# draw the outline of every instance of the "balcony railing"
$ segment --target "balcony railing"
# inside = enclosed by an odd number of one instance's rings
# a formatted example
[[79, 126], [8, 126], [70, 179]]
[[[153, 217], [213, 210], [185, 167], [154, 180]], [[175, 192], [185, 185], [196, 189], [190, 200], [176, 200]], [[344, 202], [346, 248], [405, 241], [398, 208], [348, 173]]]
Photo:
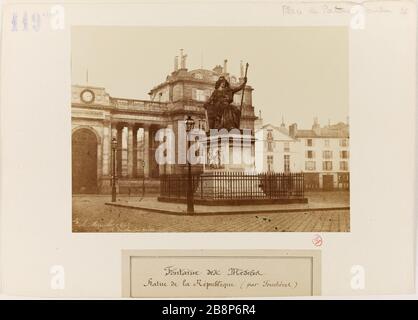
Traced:
[[144, 100], [126, 99], [114, 98], [110, 98], [110, 103], [118, 109], [133, 110], [144, 111], [148, 111], [161, 112], [166, 110], [167, 108], [167, 103], [163, 102], [153, 102]]

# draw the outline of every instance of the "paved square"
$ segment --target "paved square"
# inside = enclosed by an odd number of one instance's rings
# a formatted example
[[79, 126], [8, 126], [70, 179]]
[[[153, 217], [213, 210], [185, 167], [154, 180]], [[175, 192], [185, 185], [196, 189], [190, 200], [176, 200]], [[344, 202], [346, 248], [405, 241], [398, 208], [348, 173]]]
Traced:
[[[350, 231], [349, 192], [322, 192], [316, 194], [308, 195], [310, 202], [318, 204], [322, 202], [328, 205], [333, 204], [338, 208], [346, 204], [347, 209], [332, 210], [332, 209], [312, 211], [308, 209], [298, 212], [289, 212], [253, 213], [222, 215], [217, 214], [200, 216], [177, 215], [155, 212], [139, 209], [131, 209], [111, 206], [104, 204], [109, 201], [109, 196], [73, 196], [73, 232], [346, 232]], [[121, 197], [117, 201], [122, 202], [135, 201], [133, 198]], [[136, 201], [154, 201], [151, 199], [138, 199]]]

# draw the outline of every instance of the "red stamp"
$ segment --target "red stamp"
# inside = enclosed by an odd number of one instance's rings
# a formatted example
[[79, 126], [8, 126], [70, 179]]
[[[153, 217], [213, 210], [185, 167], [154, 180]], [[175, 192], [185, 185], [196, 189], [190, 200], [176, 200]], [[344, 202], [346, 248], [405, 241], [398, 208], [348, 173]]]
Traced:
[[322, 246], [323, 242], [323, 241], [322, 237], [318, 234], [314, 235], [314, 236], [312, 240], [312, 244], [313, 242], [314, 246], [318, 247]]

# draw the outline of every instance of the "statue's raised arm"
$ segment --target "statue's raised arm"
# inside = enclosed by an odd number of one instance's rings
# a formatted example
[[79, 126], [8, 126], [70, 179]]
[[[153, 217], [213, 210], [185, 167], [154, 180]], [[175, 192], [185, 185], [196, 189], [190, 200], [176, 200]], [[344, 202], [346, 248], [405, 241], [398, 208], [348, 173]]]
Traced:
[[235, 93], [244, 89], [247, 82], [247, 77], [244, 77], [243, 82], [242, 84], [237, 87], [236, 87], [232, 89], [233, 93]]

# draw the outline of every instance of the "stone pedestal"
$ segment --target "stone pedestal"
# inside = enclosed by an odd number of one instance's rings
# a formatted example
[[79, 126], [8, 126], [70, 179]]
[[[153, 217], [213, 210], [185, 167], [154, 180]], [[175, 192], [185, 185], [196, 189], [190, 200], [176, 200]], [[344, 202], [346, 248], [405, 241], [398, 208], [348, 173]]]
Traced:
[[255, 138], [251, 135], [228, 133], [226, 134], [220, 134], [213, 136], [208, 136], [203, 142], [205, 149], [205, 162], [203, 168], [203, 172], [210, 172], [214, 171], [219, 172], [227, 172], [231, 171], [236, 172], [254, 172], [255, 168]]
[[[255, 137], [238, 132], [214, 135], [200, 138], [198, 148], [189, 149], [190, 153], [196, 157], [200, 156], [200, 160], [204, 159], [203, 173], [192, 175], [194, 199], [194, 204], [217, 205], [268, 204], [277, 203], [306, 203], [303, 192], [303, 174], [270, 173], [260, 174], [255, 171]], [[186, 190], [188, 179], [188, 174], [180, 174], [176, 175], [169, 175], [161, 177], [161, 185], [159, 201], [174, 202], [186, 202]]]

